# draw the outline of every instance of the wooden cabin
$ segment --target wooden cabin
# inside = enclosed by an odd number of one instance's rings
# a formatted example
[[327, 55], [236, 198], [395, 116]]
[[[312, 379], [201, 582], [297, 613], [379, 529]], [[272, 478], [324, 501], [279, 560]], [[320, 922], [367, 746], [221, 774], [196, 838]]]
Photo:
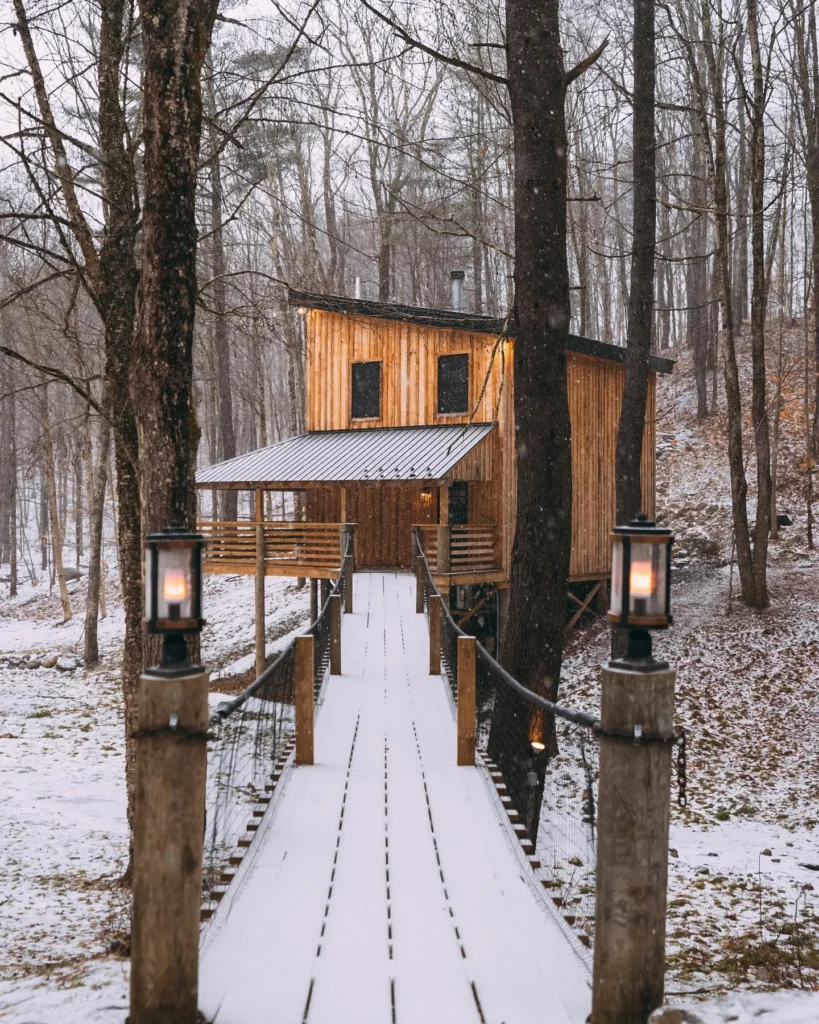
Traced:
[[[302, 493], [306, 523], [259, 523], [264, 542], [265, 573], [328, 578], [340, 563], [340, 525], [356, 524], [356, 567], [363, 569], [411, 569], [413, 526], [419, 527], [439, 588], [508, 587], [516, 509], [514, 405], [514, 340], [504, 335], [504, 322], [497, 318], [292, 291], [289, 303], [302, 320], [306, 347], [306, 434], [200, 471], [196, 481], [200, 488], [235, 488], [256, 491], [257, 520], [263, 520], [261, 494], [271, 489]], [[571, 581], [603, 581], [610, 574], [610, 530], [615, 520], [615, 448], [624, 376], [624, 348], [570, 335], [567, 344], [569, 402], [572, 428], [573, 486]], [[201, 524], [208, 537], [206, 571], [255, 572], [257, 524], [230, 524]], [[671, 372], [672, 361], [652, 356], [643, 462], [644, 512], [654, 514], [656, 373]]]

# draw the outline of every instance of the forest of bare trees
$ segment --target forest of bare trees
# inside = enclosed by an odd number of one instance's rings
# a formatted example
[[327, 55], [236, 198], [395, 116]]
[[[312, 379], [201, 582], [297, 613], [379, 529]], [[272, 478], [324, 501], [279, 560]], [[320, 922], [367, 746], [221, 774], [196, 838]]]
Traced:
[[[100, 572], [118, 577], [126, 604], [126, 677], [141, 667], [139, 553], [141, 533], [173, 515], [195, 516], [187, 497], [192, 469], [290, 436], [303, 428], [304, 356], [299, 322], [287, 308], [285, 286], [437, 307], [448, 305], [449, 271], [464, 270], [467, 309], [481, 314], [535, 316], [538, 294], [525, 295], [515, 262], [515, 239], [531, 220], [521, 202], [521, 117], [563, 109], [540, 141], [565, 169], [565, 193], [554, 196], [554, 211], [565, 209], [570, 331], [647, 353], [648, 347], [690, 357], [700, 419], [718, 413], [726, 418], [736, 562], [745, 603], [767, 606], [767, 535], [776, 528], [776, 465], [781, 382], [796, 373], [782, 352], [782, 325], [803, 327], [805, 358], [798, 383], [806, 406], [804, 489], [811, 541], [812, 465], [818, 440], [819, 322], [813, 315], [819, 262], [819, 50], [815, 1], [697, 0], [600, 5], [568, 0], [539, 27], [536, 4], [479, 2], [417, 4], [327, 0], [285, 3], [130, 3], [125, 0], [3, 0], [0, 81], [0, 555], [12, 595], [23, 578], [59, 589], [64, 616], [86, 615], [85, 660], [97, 658], [96, 621], [106, 608]], [[542, 81], [515, 96], [516, 62], [537, 32], [549, 33], [566, 69], [563, 87]], [[153, 84], [173, 64], [179, 79], [178, 110], [157, 104]], [[65, 580], [80, 569], [90, 578], [86, 604], [74, 608]], [[241, 514], [235, 491], [203, 503], [230, 520]], [[171, 388], [181, 426], [163, 418], [161, 396]], [[178, 267], [175, 284], [152, 258], [158, 247]], [[620, 502], [624, 517], [635, 505], [633, 488]], [[168, 143], [187, 132], [181, 149]]]

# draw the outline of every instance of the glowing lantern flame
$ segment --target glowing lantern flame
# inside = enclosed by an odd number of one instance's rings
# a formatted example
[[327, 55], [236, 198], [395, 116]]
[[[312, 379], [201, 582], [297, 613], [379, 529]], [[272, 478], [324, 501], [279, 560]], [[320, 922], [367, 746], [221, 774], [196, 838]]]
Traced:
[[185, 573], [182, 568], [174, 567], [166, 570], [163, 579], [163, 597], [166, 602], [180, 603], [188, 598], [188, 587]]
[[632, 563], [630, 571], [629, 584], [629, 589], [632, 596], [639, 598], [646, 598], [650, 597], [654, 589], [654, 575], [652, 569], [651, 563], [647, 561], [638, 561]]

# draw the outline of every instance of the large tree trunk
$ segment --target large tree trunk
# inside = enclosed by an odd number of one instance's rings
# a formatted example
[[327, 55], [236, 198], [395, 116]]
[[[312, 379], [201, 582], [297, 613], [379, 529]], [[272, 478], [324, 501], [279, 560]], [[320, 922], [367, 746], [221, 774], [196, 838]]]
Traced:
[[[633, 177], [632, 205], [633, 217], [631, 267], [624, 385], [617, 440], [615, 473], [616, 495], [616, 522], [623, 525], [634, 519], [643, 507], [641, 471], [649, 374], [649, 356], [651, 347], [654, 299], [654, 264], [656, 237], [655, 41], [654, 0], [635, 0], [633, 55], [634, 73], [632, 129]], [[613, 629], [611, 640], [612, 655], [616, 657], [625, 654], [625, 630]]]
[[[515, 290], [517, 319], [514, 356], [517, 465], [517, 517], [512, 559], [508, 625], [504, 632], [501, 655], [505, 668], [531, 690], [551, 698], [557, 696], [562, 657], [571, 537], [571, 437], [566, 381], [566, 349], [570, 311], [566, 241], [567, 139], [564, 109], [566, 86], [556, 4], [522, 0], [507, 0], [506, 13], [509, 90], [514, 132], [515, 178]], [[517, 700], [508, 696], [495, 708], [489, 745], [504, 774], [514, 805], [520, 809], [532, 837], [536, 838], [542, 785], [537, 787], [537, 799], [532, 802], [526, 776], [532, 768], [530, 721], [516, 713]]]
[[140, 449], [151, 454], [140, 462], [140, 485], [144, 531], [150, 533], [176, 521], [192, 529], [195, 525], [196, 507], [194, 484], [195, 461], [200, 432], [193, 403], [192, 354], [196, 297], [196, 258], [197, 236], [195, 202], [202, 115], [201, 70], [210, 41], [218, 0], [140, 0], [144, 53], [144, 206], [142, 230], [143, 257], [138, 300], [136, 354], [131, 389], [139, 429]]
[[643, 505], [641, 470], [648, 386], [654, 298], [654, 255], [656, 239], [655, 98], [655, 45], [654, 0], [634, 0], [634, 24], [633, 161], [633, 230], [625, 378], [616, 449], [616, 523], [626, 523], [635, 517]]

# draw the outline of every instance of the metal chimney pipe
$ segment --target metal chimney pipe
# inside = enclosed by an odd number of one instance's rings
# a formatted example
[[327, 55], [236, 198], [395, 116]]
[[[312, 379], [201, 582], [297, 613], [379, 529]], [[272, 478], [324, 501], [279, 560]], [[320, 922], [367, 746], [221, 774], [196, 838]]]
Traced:
[[451, 281], [451, 306], [454, 311], [459, 312], [463, 312], [463, 293], [465, 273], [461, 270], [453, 270], [450, 275]]

